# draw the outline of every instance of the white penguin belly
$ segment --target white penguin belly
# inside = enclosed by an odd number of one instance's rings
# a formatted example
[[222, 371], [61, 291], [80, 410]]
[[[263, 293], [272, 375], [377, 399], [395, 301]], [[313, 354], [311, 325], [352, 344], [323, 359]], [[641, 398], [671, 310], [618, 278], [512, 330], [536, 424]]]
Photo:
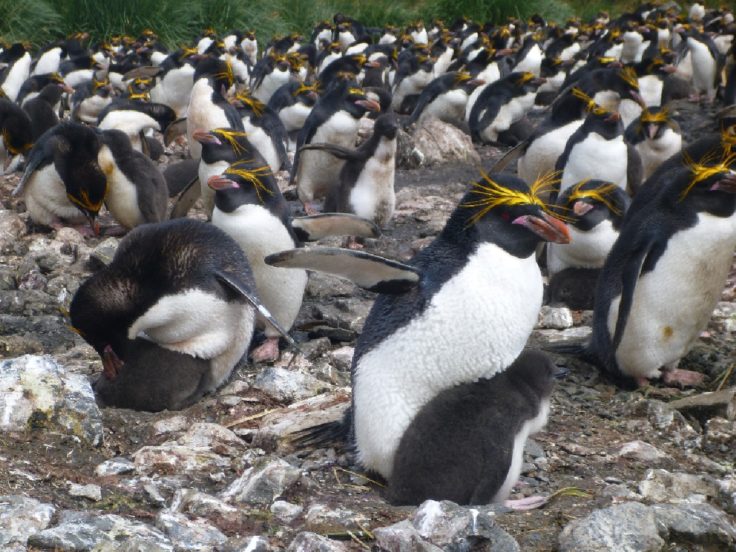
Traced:
[[639, 88], [639, 92], [645, 103], [649, 107], [661, 105], [663, 86], [663, 80], [653, 74], [638, 78]]
[[112, 158], [112, 154], [107, 146], [103, 146], [98, 155], [98, 162], [106, 176], [108, 183], [108, 190], [105, 200], [105, 204], [112, 215], [120, 224], [129, 229], [133, 228], [145, 222], [138, 204], [138, 195], [136, 186], [120, 171]]
[[582, 231], [571, 225], [568, 226], [571, 237], [570, 244], [561, 244], [547, 243], [547, 264], [549, 275], [551, 276], [567, 268], [601, 268], [618, 235], [610, 220], [604, 220], [588, 231]]
[[81, 223], [86, 219], [77, 207], [68, 200], [64, 183], [58, 176], [52, 162], [34, 173], [27, 182], [24, 193], [24, 201], [32, 220], [38, 224], [49, 226], [56, 222], [60, 219], [72, 223]]
[[396, 140], [390, 140], [382, 139], [375, 153], [366, 163], [359, 177], [350, 193], [349, 202], [354, 213], [363, 218], [374, 221], [380, 227], [385, 227], [392, 217], [395, 209], [395, 164]]
[[[309, 201], [323, 197], [327, 192], [337, 181], [344, 162], [331, 154], [324, 152], [307, 150], [300, 154], [297, 176], [298, 196], [303, 201]], [[327, 143], [334, 144], [349, 148], [354, 148], [359, 122], [345, 111], [338, 111], [318, 128], [310, 143]]]
[[[281, 220], [275, 216], [266, 208], [258, 205], [246, 204], [239, 207], [231, 213], [226, 213], [215, 208], [211, 222], [238, 242], [248, 259], [252, 269], [258, 296], [263, 304], [287, 331], [293, 324], [300, 309], [307, 280], [307, 271], [284, 268], [278, 268], [265, 264], [264, 258], [273, 253], [294, 248], [295, 244]], [[259, 317], [259, 325], [264, 326], [267, 337], [275, 337], [281, 335]]]
[[558, 158], [563, 152], [567, 142], [574, 132], [584, 123], [581, 118], [547, 133], [533, 141], [523, 156], [519, 158], [517, 167], [519, 175], [529, 186], [539, 177], [553, 171]]
[[244, 130], [248, 136], [249, 141], [258, 151], [268, 164], [272, 172], [275, 173], [279, 171], [281, 163], [271, 138], [262, 128], [252, 124], [249, 119], [243, 119]]
[[419, 119], [422, 123], [425, 119], [434, 118], [450, 123], [458, 123], [462, 122], [468, 97], [467, 93], [463, 90], [459, 89], [455, 89], [442, 94], [436, 98], [426, 106]]
[[228, 377], [235, 365], [246, 352], [251, 340], [253, 331], [254, 309], [247, 303], [238, 301], [228, 302], [212, 294], [199, 289], [193, 288], [174, 295], [163, 296], [130, 326], [127, 338], [144, 337], [167, 349], [200, 358], [213, 360], [210, 364], [213, 380], [212, 389], [218, 386]]
[[197, 130], [203, 130], [208, 131], [219, 128], [229, 128], [230, 124], [224, 111], [222, 108], [214, 106], [211, 99], [212, 89], [206, 78], [200, 78], [193, 86], [187, 114], [187, 138], [192, 159], [199, 159], [201, 156], [201, 144], [192, 138], [193, 133]]
[[284, 108], [279, 112], [279, 116], [287, 132], [300, 131], [313, 107], [298, 102], [290, 106]]
[[50, 73], [57, 72], [59, 68], [61, 60], [61, 55], [62, 51], [60, 47], [54, 47], [45, 52], [40, 56], [36, 65], [31, 75], [42, 75]]
[[668, 127], [660, 138], [653, 140], [647, 139], [636, 146], [642, 162], [643, 172], [643, 182], [666, 160], [680, 152], [682, 147], [682, 136]]
[[[678, 232], [671, 237], [663, 254], [653, 271], [640, 276], [634, 293], [633, 302], [621, 342], [616, 352], [616, 362], [623, 372], [635, 377], [655, 378], [663, 366], [675, 363], [687, 353], [706, 325], [723, 289], [736, 247], [736, 216], [723, 218], [701, 213], [695, 226]], [[613, 337], [620, 300], [620, 295], [612, 302], [608, 317], [609, 332]]]
[[573, 147], [563, 170], [560, 186], [560, 193], [582, 180], [593, 179], [599, 179], [613, 183], [626, 190], [627, 180], [627, 148], [621, 135], [609, 141], [596, 133], [591, 133]]
[[706, 45], [689, 37], [688, 44], [692, 53], [692, 83], [696, 91], [706, 93], [707, 97], [712, 100], [715, 96], [716, 63]]
[[379, 343], [359, 359], [354, 368], [353, 394], [355, 423], [355, 434], [360, 464], [389, 478], [393, 467], [394, 456], [402, 436], [421, 408], [438, 393], [455, 385], [490, 377], [508, 367], [523, 349], [536, 321], [542, 298], [542, 279], [534, 257], [522, 259], [510, 255], [494, 244], [481, 244], [460, 272], [447, 281], [433, 297], [423, 313]]
[[30, 75], [31, 58], [29, 53], [26, 53], [13, 64], [7, 75], [1, 87], [8, 99], [15, 102], [22, 86], [25, 81]]
[[94, 95], [82, 100], [78, 106], [75, 115], [78, 119], [89, 124], [97, 125], [98, 118], [103, 109], [112, 102], [112, 98], [108, 97], [103, 97], [98, 95]]

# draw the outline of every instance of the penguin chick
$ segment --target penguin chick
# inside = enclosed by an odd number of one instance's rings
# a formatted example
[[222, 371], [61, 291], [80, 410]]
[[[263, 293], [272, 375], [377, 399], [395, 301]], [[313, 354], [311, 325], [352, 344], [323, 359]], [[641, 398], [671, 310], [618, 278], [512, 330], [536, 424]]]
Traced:
[[10, 101], [8, 98], [0, 97], [0, 132], [2, 135], [2, 141], [0, 150], [3, 160], [3, 171], [8, 170], [15, 157], [21, 155], [26, 155], [31, 149], [33, 145], [33, 138], [31, 130], [31, 122], [26, 112], [21, 109], [18, 105]]
[[401, 438], [394, 461], [388, 492], [391, 502], [395, 504], [418, 505], [428, 499], [449, 500], [462, 505], [479, 505], [504, 502], [521, 474], [524, 445], [528, 437], [543, 428], [547, 421], [556, 368], [549, 358], [539, 351], [524, 351], [506, 370], [490, 378], [461, 384], [439, 393], [420, 410]]
[[670, 116], [667, 107], [655, 107], [643, 110], [639, 118], [631, 123], [626, 130], [624, 136], [625, 140], [636, 148], [642, 163], [642, 180], [646, 181], [662, 163], [682, 150], [682, 137], [679, 126]]
[[35, 98], [29, 99], [24, 103], [23, 108], [31, 122], [31, 129], [32, 141], [36, 141], [45, 132], [59, 123], [59, 117], [55, 108], [59, 103], [64, 92], [72, 92], [72, 90], [63, 84], [52, 83], [46, 85]]
[[113, 129], [103, 131], [101, 137], [102, 145], [98, 154], [98, 162], [107, 179], [108, 190], [105, 200], [106, 206], [117, 222], [128, 229], [147, 223], [153, 223], [165, 220], [168, 203], [168, 193], [165, 179], [153, 161], [147, 156], [133, 148], [128, 137], [123, 131]]
[[642, 194], [635, 196], [616, 241], [602, 269], [596, 292], [592, 340], [581, 353], [620, 385], [631, 387], [661, 376], [668, 383], [694, 384], [703, 379], [701, 374], [676, 369], [678, 362], [691, 348], [706, 325], [722, 290], [732, 264], [736, 240], [736, 153], [724, 151], [722, 155], [709, 155], [696, 161], [690, 158], [686, 168], [671, 170], [657, 185], [657, 194]]
[[[139, 339], [143, 338], [166, 350], [206, 361], [208, 366], [203, 371], [199, 362], [190, 361], [186, 363], [202, 374], [194, 394], [182, 399], [179, 384], [192, 388], [192, 373], [169, 382], [170, 387], [161, 397], [146, 405], [146, 409], [161, 410], [174, 397], [185, 404], [198, 394], [211, 391], [223, 384], [246, 351], [251, 340], [256, 311], [275, 322], [255, 294], [252, 274], [246, 258], [236, 243], [215, 226], [191, 219], [180, 219], [136, 227], [122, 240], [111, 263], [82, 284], [70, 304], [71, 326], [99, 353], [103, 363], [103, 377], [115, 381], [126, 369], [127, 362], [132, 359], [135, 373], [140, 374], [139, 385], [162, 386], [154, 356], [140, 348]], [[131, 376], [123, 376], [122, 387], [130, 384]], [[153, 372], [144, 372], [149, 365]]]
[[353, 213], [361, 217], [372, 221], [383, 229], [391, 219], [395, 208], [395, 192], [394, 188], [398, 126], [396, 117], [392, 112], [379, 116], [375, 123], [372, 136], [354, 150], [330, 144], [311, 144], [303, 147], [301, 151], [318, 149], [328, 152], [337, 157], [346, 161], [340, 172], [339, 183], [328, 192], [324, 206], [325, 212], [336, 212]]
[[58, 227], [64, 221], [77, 224], [87, 219], [96, 234], [99, 229], [95, 220], [103, 203], [107, 189], [106, 177], [98, 165], [99, 140], [94, 130], [82, 124], [71, 122], [63, 122], [43, 134], [30, 151], [24, 173], [13, 195], [23, 195], [26, 206], [33, 222], [45, 226]]
[[536, 322], [543, 295], [542, 277], [535, 259], [535, 250], [541, 241], [569, 242], [569, 232], [564, 224], [546, 212], [550, 208], [539, 198], [544, 188], [552, 184], [549, 178], [537, 181], [531, 189], [515, 176], [502, 174], [483, 177], [467, 192], [436, 239], [405, 265], [353, 250], [338, 258], [338, 250], [296, 249], [266, 258], [268, 264], [323, 270], [350, 277], [360, 286], [380, 292], [368, 316], [356, 346], [352, 367], [353, 402], [350, 413], [343, 422], [316, 430], [343, 437], [351, 436], [359, 464], [391, 481], [397, 449], [410, 424], [430, 401], [451, 387], [491, 377], [506, 370], [520, 354]]
[[160, 346], [144, 338], [137, 338], [128, 345], [125, 366], [113, 380], [102, 373], [92, 386], [98, 403], [102, 407], [124, 408], [142, 411], [181, 410], [191, 405], [200, 399], [211, 385], [210, 362], [204, 359], [173, 351]]

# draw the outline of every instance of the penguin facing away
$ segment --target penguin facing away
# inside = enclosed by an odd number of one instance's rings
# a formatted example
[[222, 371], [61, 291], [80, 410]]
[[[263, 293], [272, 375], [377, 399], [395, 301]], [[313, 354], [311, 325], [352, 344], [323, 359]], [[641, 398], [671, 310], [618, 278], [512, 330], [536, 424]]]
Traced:
[[360, 252], [339, 253], [334, 250], [292, 250], [266, 258], [268, 264], [323, 270], [350, 277], [360, 286], [380, 292], [372, 308], [356, 346], [352, 367], [353, 398], [351, 411], [343, 422], [314, 430], [331, 436], [351, 437], [361, 466], [392, 481], [397, 449], [412, 421], [432, 399], [454, 386], [491, 377], [506, 370], [520, 354], [535, 323], [542, 300], [542, 278], [535, 260], [535, 250], [540, 241], [569, 241], [567, 226], [546, 212], [549, 208], [540, 198], [541, 189], [551, 185], [551, 178], [538, 181], [531, 189], [517, 177], [501, 174], [482, 178], [466, 194], [437, 238], [405, 265]]
[[702, 380], [702, 375], [676, 368], [679, 361], [690, 349], [707, 323], [723, 288], [736, 246], [736, 153], [723, 152], [697, 160], [689, 159], [687, 168], [670, 170], [658, 185], [657, 193], [636, 195], [620, 233], [602, 269], [596, 292], [592, 340], [582, 354], [621, 385], [632, 386], [662, 376], [665, 382], [692, 385]]
[[524, 445], [528, 436], [537, 432], [546, 424], [556, 368], [549, 358], [537, 351], [526, 350], [504, 371], [490, 378], [461, 384], [440, 393], [426, 404], [414, 418], [401, 439], [395, 457], [388, 493], [391, 501], [396, 504], [418, 505], [428, 499], [449, 500], [462, 505], [478, 505], [503, 502], [509, 495], [521, 472]]
[[[136, 227], [121, 241], [112, 263], [86, 280], [76, 293], [70, 306], [71, 325], [102, 357], [104, 376], [113, 384], [126, 369], [130, 359], [141, 376], [136, 385], [158, 385], [163, 394], [147, 404], [146, 409], [161, 410], [175, 397], [179, 404], [186, 405], [192, 397], [215, 389], [225, 382], [247, 349], [252, 334], [256, 311], [277, 325], [255, 294], [252, 274], [246, 258], [236, 243], [215, 226], [191, 219], [179, 219]], [[158, 358], [176, 356], [140, 348], [141, 337], [170, 352], [206, 361], [206, 370], [197, 360], [188, 362], [200, 375], [200, 380], [191, 396], [182, 398], [178, 385], [191, 386], [193, 376], [165, 382], [156, 374]], [[131, 385], [130, 377], [122, 376], [121, 386]], [[123, 394], [118, 403], [133, 402]]]

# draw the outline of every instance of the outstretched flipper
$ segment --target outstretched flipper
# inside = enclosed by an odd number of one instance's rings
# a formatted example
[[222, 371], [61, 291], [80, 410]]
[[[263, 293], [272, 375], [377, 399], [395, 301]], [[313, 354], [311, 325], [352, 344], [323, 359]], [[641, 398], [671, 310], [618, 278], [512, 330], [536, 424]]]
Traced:
[[302, 146], [299, 150], [301, 152], [308, 150], [324, 151], [340, 159], [348, 161], [351, 160], [357, 160], [362, 159], [362, 156], [355, 150], [338, 145], [329, 143], [315, 143]]
[[365, 252], [347, 249], [326, 247], [324, 248], [302, 248], [283, 251], [266, 257], [265, 262], [269, 265], [288, 268], [298, 268], [325, 272], [351, 280], [357, 285], [367, 290], [379, 293], [400, 294], [408, 291], [418, 284], [421, 275], [419, 270], [412, 266]]
[[246, 299], [250, 304], [254, 306], [260, 315], [283, 336], [293, 350], [301, 353], [301, 351], [296, 343], [288, 333], [275, 319], [256, 295], [235, 276], [220, 271], [216, 271], [214, 276], [223, 284]]
[[368, 238], [376, 238], [380, 236], [381, 232], [377, 225], [371, 221], [353, 214], [343, 213], [322, 213], [322, 214], [293, 218], [292, 227], [300, 241], [315, 241], [328, 236], [339, 236], [344, 235]]

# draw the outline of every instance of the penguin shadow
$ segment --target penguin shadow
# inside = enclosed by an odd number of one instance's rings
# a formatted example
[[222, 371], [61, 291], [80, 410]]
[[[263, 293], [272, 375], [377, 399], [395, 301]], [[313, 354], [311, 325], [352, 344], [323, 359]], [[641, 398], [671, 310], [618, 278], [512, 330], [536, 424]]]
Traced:
[[125, 363], [114, 378], [110, 380], [104, 373], [92, 384], [99, 407], [111, 407], [156, 412], [164, 410], [180, 410], [192, 405], [204, 396], [211, 383], [211, 373], [209, 361], [163, 348], [152, 342], [140, 337], [129, 343]]

